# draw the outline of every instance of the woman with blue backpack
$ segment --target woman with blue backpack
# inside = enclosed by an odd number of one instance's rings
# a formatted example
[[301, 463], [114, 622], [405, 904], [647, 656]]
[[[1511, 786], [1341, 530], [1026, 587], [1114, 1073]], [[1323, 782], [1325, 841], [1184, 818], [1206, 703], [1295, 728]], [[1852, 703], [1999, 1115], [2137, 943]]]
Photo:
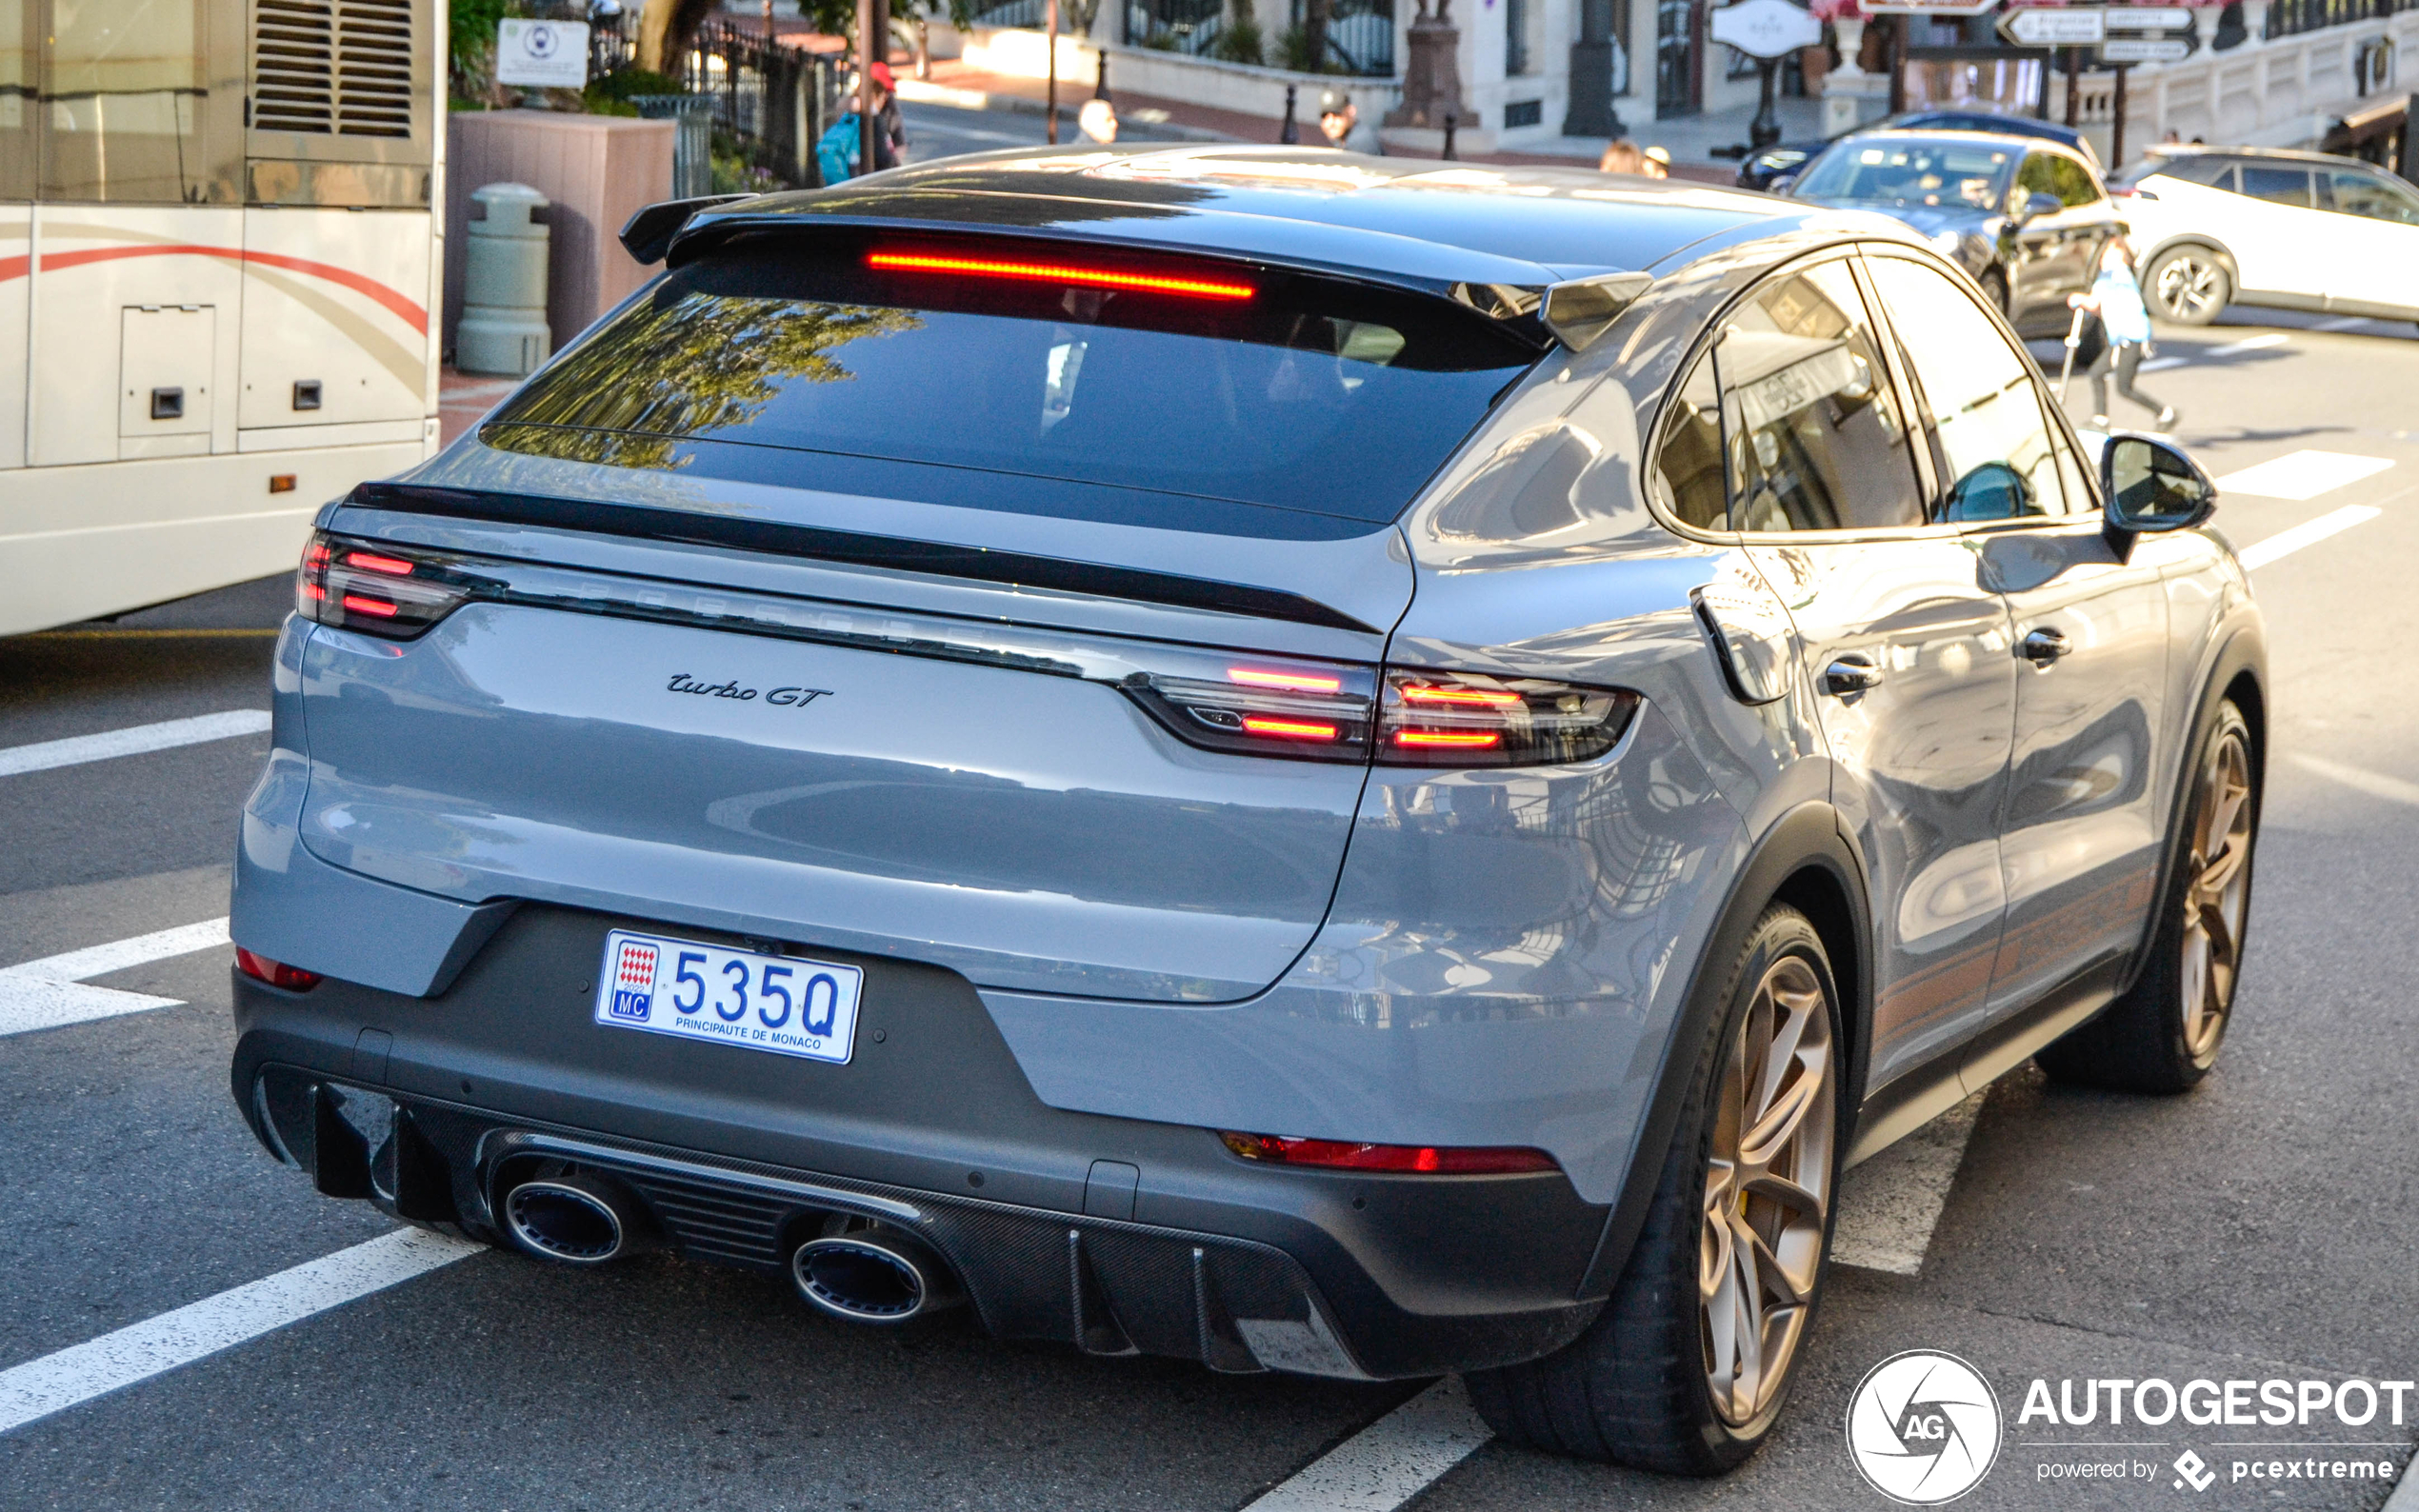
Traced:
[[[899, 150], [907, 145], [904, 129], [896, 106], [894, 76], [887, 63], [875, 62], [870, 70], [875, 129], [873, 171], [900, 166]], [[828, 186], [839, 183], [867, 171], [862, 163], [862, 129], [858, 110], [851, 109], [827, 129], [817, 141], [817, 160], [823, 183]], [[859, 97], [858, 90], [850, 90], [851, 100]]]
[[[2086, 368], [2094, 395], [2091, 428], [2104, 430], [2108, 428], [2108, 377], [2113, 368], [2118, 393], [2133, 404], [2156, 413], [2151, 428], [2164, 432], [2172, 431], [2180, 418], [2177, 411], [2138, 388], [2134, 383], [2142, 362], [2152, 348], [2149, 316], [2134, 273], [2131, 249], [2122, 235], [2111, 237], [2102, 250], [2097, 276], [2090, 292], [2069, 295], [2069, 307], [2096, 316], [2104, 337], [2097, 355]], [[2091, 346], [2088, 339], [2069, 345]], [[2077, 335], [2087, 337], [2078, 321]]]

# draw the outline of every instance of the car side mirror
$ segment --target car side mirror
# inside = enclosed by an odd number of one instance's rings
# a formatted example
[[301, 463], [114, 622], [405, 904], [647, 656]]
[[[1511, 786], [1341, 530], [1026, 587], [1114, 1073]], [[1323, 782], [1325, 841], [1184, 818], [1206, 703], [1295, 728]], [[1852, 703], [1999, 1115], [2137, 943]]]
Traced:
[[1796, 172], [1776, 175], [1769, 181], [1766, 188], [1768, 192], [1775, 195], [1786, 196], [1790, 193], [1799, 176]]
[[2065, 209], [2064, 202], [2055, 195], [2045, 192], [2034, 192], [2027, 198], [2016, 218], [2019, 227], [2034, 219], [2058, 213]]
[[2105, 519], [2109, 531], [2126, 536], [2192, 528], [2206, 522], [2214, 512], [2218, 490], [2201, 468], [2180, 449], [2166, 441], [2138, 433], [2115, 432], [2102, 450], [2100, 466]]
[[2024, 475], [2006, 463], [1993, 461], [1981, 464], [1956, 481], [1944, 497], [1941, 518], [1946, 523], [1975, 523], [2023, 518], [2036, 512], [2032, 487]]

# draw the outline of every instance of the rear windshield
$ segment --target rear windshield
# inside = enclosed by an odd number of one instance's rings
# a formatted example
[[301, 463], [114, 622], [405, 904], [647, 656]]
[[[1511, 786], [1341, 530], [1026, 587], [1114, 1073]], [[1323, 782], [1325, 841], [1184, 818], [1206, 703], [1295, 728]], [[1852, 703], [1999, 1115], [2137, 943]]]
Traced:
[[1143, 260], [1066, 244], [854, 244], [813, 251], [761, 238], [666, 275], [648, 295], [568, 351], [482, 429], [482, 440], [505, 449], [906, 499], [1233, 533], [1299, 537], [1356, 534], [1393, 519], [1537, 353], [1486, 318], [1447, 301], [1228, 265]]

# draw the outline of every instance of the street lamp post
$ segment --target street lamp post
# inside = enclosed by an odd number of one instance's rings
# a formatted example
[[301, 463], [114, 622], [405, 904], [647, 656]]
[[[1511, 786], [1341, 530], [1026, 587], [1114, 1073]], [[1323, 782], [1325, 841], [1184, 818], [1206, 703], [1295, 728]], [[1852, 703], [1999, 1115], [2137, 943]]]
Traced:
[[1055, 43], [1059, 29], [1059, 0], [1047, 0], [1046, 45], [1048, 53], [1046, 115], [1048, 144], [1058, 144], [1058, 73]]

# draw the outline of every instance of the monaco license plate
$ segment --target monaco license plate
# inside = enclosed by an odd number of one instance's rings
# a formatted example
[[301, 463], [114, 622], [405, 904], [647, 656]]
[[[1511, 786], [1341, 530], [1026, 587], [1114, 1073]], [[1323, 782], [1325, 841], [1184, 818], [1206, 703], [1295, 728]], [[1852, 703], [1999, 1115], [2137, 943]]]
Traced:
[[600, 1025], [643, 1030], [838, 1064], [850, 1060], [863, 983], [863, 971], [849, 965], [733, 949], [683, 940], [615, 929], [608, 935], [593, 1019]]

